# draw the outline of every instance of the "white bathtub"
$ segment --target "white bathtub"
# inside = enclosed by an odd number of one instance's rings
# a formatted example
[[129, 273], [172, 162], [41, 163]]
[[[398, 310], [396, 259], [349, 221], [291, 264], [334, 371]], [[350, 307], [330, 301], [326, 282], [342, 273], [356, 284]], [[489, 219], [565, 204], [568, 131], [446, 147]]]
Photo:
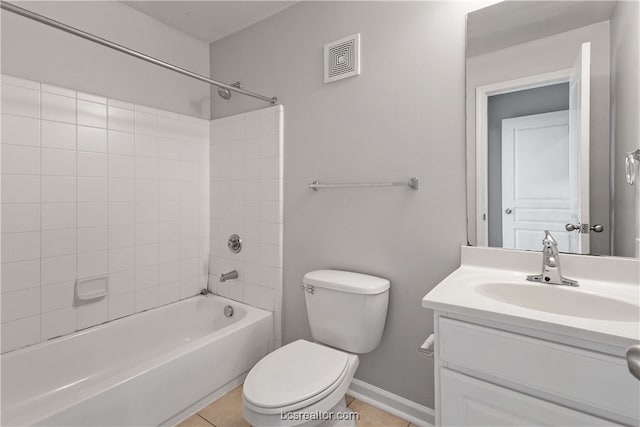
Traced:
[[[231, 382], [239, 378], [273, 348], [273, 319], [271, 313], [216, 296], [195, 297], [118, 320], [43, 343], [5, 354], [0, 357], [2, 370], [1, 397], [2, 409], [1, 422], [2, 426], [23, 425], [69, 425], [150, 426], [175, 421], [176, 416], [191, 408], [205, 397], [213, 395]], [[230, 304], [235, 311], [229, 319], [223, 315], [223, 308]]]

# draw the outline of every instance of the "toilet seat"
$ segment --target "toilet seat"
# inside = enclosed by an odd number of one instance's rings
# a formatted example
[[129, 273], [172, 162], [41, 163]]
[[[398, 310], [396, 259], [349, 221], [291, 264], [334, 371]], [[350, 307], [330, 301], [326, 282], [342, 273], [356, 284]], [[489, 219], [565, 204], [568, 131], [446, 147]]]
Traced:
[[279, 414], [283, 411], [293, 411], [313, 404], [326, 397], [342, 384], [350, 372], [354, 357], [348, 353], [304, 340], [298, 340], [272, 352], [255, 365], [248, 375], [243, 386], [244, 403], [254, 411], [263, 414]]

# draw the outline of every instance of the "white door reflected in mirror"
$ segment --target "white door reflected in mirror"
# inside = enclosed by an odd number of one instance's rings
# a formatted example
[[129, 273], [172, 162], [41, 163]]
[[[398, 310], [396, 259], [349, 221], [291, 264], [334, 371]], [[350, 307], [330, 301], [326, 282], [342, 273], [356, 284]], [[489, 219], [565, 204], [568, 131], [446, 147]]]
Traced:
[[[497, 246], [512, 249], [539, 250], [544, 230], [551, 230], [558, 240], [561, 252], [590, 254], [589, 234], [578, 231], [571, 232], [566, 229], [566, 224], [589, 224], [590, 64], [590, 42], [581, 45], [572, 69], [498, 83], [477, 89], [478, 110], [477, 115], [476, 155], [478, 164], [476, 170], [478, 213], [477, 242], [481, 245]], [[501, 140], [494, 141], [487, 132], [493, 119], [488, 107], [490, 97], [518, 92], [522, 93], [541, 88], [560, 87], [562, 83], [568, 86], [568, 94], [564, 95], [565, 110], [550, 106], [534, 106], [545, 111], [518, 117], [509, 116], [502, 121]], [[501, 180], [490, 185], [492, 168], [500, 167]], [[497, 153], [501, 158], [491, 164], [489, 157], [496, 154], [496, 143], [500, 146]], [[496, 208], [495, 203], [501, 203], [501, 208]], [[500, 219], [491, 216], [501, 215]]]

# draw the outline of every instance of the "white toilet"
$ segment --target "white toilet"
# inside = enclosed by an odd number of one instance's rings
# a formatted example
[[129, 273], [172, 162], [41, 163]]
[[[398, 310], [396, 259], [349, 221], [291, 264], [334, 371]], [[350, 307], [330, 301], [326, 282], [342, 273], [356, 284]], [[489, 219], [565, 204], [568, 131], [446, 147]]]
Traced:
[[254, 427], [277, 426], [355, 426], [355, 420], [326, 419], [327, 414], [349, 414], [344, 397], [359, 363], [358, 353], [367, 353], [375, 349], [381, 340], [386, 318], [390, 282], [385, 279], [358, 273], [333, 270], [318, 270], [307, 273], [303, 279], [308, 317], [314, 342], [299, 339], [267, 355], [252, 368], [245, 381], [243, 391], [243, 416]]

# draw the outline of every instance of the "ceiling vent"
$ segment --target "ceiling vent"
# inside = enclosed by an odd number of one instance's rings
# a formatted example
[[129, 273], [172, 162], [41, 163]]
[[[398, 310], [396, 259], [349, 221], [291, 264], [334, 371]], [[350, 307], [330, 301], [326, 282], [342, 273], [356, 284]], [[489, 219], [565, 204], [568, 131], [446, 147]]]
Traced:
[[345, 78], [358, 75], [360, 74], [360, 32], [353, 35], [324, 45], [324, 84]]

